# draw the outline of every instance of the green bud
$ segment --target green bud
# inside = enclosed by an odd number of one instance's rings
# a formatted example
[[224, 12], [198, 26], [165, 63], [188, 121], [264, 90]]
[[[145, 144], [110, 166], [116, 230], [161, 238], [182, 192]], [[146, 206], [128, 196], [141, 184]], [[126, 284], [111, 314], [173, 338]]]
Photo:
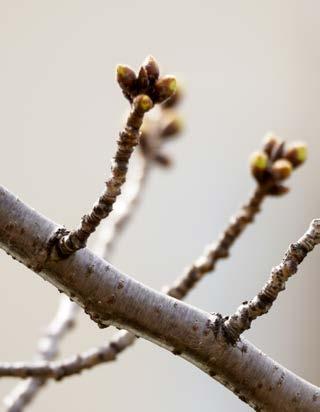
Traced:
[[121, 88], [127, 93], [129, 93], [135, 85], [136, 81], [136, 76], [134, 72], [130, 67], [123, 65], [118, 65], [117, 68], [116, 72], [117, 76], [117, 80]]
[[292, 171], [292, 163], [285, 159], [279, 159], [273, 163], [271, 170], [272, 174], [276, 180], [283, 180], [287, 178], [291, 175]]
[[179, 133], [180, 133], [183, 128], [183, 122], [181, 118], [182, 117], [180, 117], [174, 113], [170, 113], [165, 120], [163, 127], [161, 131], [161, 136], [163, 137], [167, 137], [175, 135]]
[[254, 168], [260, 170], [264, 170], [267, 168], [268, 162], [268, 157], [265, 153], [261, 152], [255, 152], [251, 155], [250, 160], [250, 164], [251, 168]]
[[175, 106], [180, 102], [182, 97], [183, 97], [183, 91], [180, 82], [176, 84], [176, 89], [175, 93], [164, 102], [163, 101], [162, 107], [167, 108], [171, 108]]
[[155, 90], [157, 103], [161, 103], [165, 101], [171, 97], [176, 92], [177, 86], [175, 77], [171, 76], [166, 76], [161, 78], [156, 82], [155, 86]]
[[265, 172], [268, 166], [268, 156], [263, 152], [255, 152], [251, 155], [250, 160], [250, 166], [252, 175], [253, 175], [258, 182], [262, 181], [265, 175]]
[[133, 104], [134, 108], [139, 111], [144, 113], [145, 112], [149, 111], [153, 106], [153, 103], [150, 97], [146, 95], [139, 95], [134, 99]]
[[297, 142], [292, 144], [287, 148], [285, 155], [286, 159], [287, 159], [291, 162], [294, 167], [296, 167], [304, 163], [307, 158], [308, 153], [307, 146], [305, 143], [301, 142]]

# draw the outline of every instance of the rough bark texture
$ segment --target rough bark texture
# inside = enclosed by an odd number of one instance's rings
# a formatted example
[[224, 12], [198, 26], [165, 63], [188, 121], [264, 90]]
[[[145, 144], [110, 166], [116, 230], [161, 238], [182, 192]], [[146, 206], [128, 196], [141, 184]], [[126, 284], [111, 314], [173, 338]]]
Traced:
[[120, 195], [122, 186], [125, 182], [128, 169], [128, 164], [134, 148], [139, 142], [140, 131], [145, 111], [141, 107], [142, 105], [140, 100], [144, 99], [149, 99], [148, 104], [148, 110], [153, 105], [148, 96], [140, 95], [134, 100], [132, 110], [128, 118], [124, 129], [120, 134], [117, 150], [113, 160], [110, 177], [106, 183], [106, 188], [94, 206], [91, 212], [83, 217], [79, 228], [61, 237], [58, 244], [58, 251], [61, 256], [67, 256], [84, 247], [91, 233], [95, 231], [100, 222], [109, 215], [118, 196]]
[[222, 383], [257, 410], [274, 411], [320, 411], [319, 389], [277, 364], [244, 339], [233, 345], [227, 342], [224, 333], [224, 322], [218, 317], [207, 313], [155, 291], [120, 272], [86, 248], [79, 251], [66, 259], [58, 259], [52, 251], [52, 246], [61, 228], [24, 204], [2, 187], [0, 193], [0, 246], [16, 259], [40, 275], [80, 304], [93, 320], [103, 327], [111, 324], [128, 330], [153, 342], [186, 359]]
[[[121, 233], [125, 223], [129, 220], [131, 215], [137, 204], [146, 180], [149, 168], [149, 160], [144, 155], [140, 155], [135, 170], [129, 178], [121, 197], [117, 201], [110, 217], [101, 228], [98, 239], [94, 248], [95, 253], [105, 258], [109, 255], [115, 239], [115, 235]], [[47, 329], [46, 333], [39, 341], [37, 354], [35, 358], [38, 361], [50, 361], [56, 358], [59, 350], [59, 343], [62, 338], [71, 328], [75, 321], [79, 306], [64, 295], [61, 297], [57, 313]], [[6, 407], [7, 412], [19, 412], [23, 410], [25, 406], [29, 404], [40, 389], [46, 383], [46, 379], [34, 377], [21, 382], [5, 397], [3, 402]], [[101, 363], [111, 360], [107, 353], [114, 353], [115, 340], [119, 339], [118, 346], [122, 347], [126, 341], [128, 347], [130, 344], [130, 340], [134, 341], [136, 338], [127, 332], [131, 337], [124, 338], [119, 334], [106, 346], [99, 348], [95, 348], [96, 354], [91, 350], [81, 354], [77, 365], [73, 366], [74, 371], [81, 361], [82, 368], [88, 368], [95, 365], [90, 363], [98, 359]], [[68, 372], [73, 364], [74, 359], [72, 359], [69, 368], [62, 369]], [[87, 355], [91, 356], [89, 361]]]
[[313, 250], [316, 245], [320, 243], [320, 219], [315, 219], [311, 224], [309, 229], [297, 242], [290, 245], [281, 264], [273, 268], [268, 280], [261, 290], [251, 301], [243, 303], [231, 317], [225, 321], [225, 326], [228, 334], [234, 343], [244, 331], [250, 328], [252, 321], [268, 312], [279, 293], [285, 289], [286, 281], [297, 272], [299, 264], [303, 261], [307, 254]]

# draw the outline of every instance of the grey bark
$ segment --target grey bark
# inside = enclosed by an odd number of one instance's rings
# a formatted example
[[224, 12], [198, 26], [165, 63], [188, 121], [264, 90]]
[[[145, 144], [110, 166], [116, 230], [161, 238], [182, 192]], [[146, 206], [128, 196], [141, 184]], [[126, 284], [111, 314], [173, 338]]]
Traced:
[[227, 387], [243, 400], [259, 411], [320, 411], [319, 389], [286, 369], [268, 357], [243, 338], [234, 345], [229, 343], [224, 334], [223, 321], [217, 316], [209, 314], [190, 305], [155, 291], [120, 272], [107, 262], [93, 254], [89, 249], [85, 248], [65, 259], [59, 259], [55, 256], [53, 244], [61, 227], [28, 207], [5, 189], [0, 188], [0, 246], [10, 255], [37, 273], [77, 302], [99, 326], [104, 327], [111, 324], [128, 330], [186, 359]]

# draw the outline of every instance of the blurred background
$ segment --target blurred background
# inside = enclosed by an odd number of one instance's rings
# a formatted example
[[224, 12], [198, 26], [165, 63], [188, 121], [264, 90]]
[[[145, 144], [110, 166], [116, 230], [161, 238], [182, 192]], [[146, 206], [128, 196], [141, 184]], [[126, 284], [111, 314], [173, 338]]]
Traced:
[[[266, 280], [272, 266], [279, 263], [289, 243], [303, 234], [312, 218], [320, 216], [319, 162], [320, 152], [320, 118], [319, 114], [320, 68], [319, 24], [320, 4], [317, 0], [221, 1], [174, 2], [78, 0], [39, 1], [0, 0], [0, 89], [1, 183], [46, 216], [73, 229], [101, 191], [115, 148], [115, 140], [128, 106], [115, 81], [115, 65], [123, 62], [137, 69], [147, 54], [153, 54], [160, 63], [164, 73], [175, 73], [184, 83], [186, 91], [185, 101], [181, 108], [186, 124], [185, 134], [167, 148], [175, 160], [172, 170], [153, 169], [143, 201], [118, 245], [112, 261], [120, 269], [157, 289], [170, 282], [201, 253], [205, 245], [214, 240], [255, 185], [248, 170], [248, 155], [259, 147], [264, 134], [270, 130], [289, 140], [304, 140], [309, 143], [310, 159], [290, 180], [291, 192], [285, 198], [268, 198], [255, 224], [249, 228], [232, 250], [231, 259], [219, 263], [215, 273], [206, 277], [187, 300], [205, 310], [229, 314], [241, 302], [253, 296]], [[33, 412], [62, 410], [93, 411], [117, 410], [150, 411], [248, 411], [249, 407], [238, 400], [233, 394], [188, 363], [148, 342], [140, 340], [114, 363], [105, 365], [59, 383], [51, 382], [28, 409]], [[257, 321], [245, 336], [270, 356], [315, 384], [320, 385], [318, 350], [320, 343], [319, 318], [319, 269], [320, 255], [317, 249], [303, 264], [269, 314]], [[1, 252], [1, 332], [0, 359], [8, 361], [32, 359], [38, 338], [54, 313], [60, 296], [54, 288]], [[113, 330], [100, 330], [82, 313], [77, 327], [63, 342], [62, 355], [68, 355], [107, 341]], [[3, 379], [0, 383], [0, 396], [4, 397], [17, 381]]]

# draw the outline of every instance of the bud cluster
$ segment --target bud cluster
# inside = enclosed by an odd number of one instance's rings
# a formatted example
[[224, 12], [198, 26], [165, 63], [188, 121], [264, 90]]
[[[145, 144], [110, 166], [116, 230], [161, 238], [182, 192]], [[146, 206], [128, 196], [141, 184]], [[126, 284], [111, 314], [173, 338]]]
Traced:
[[265, 184], [270, 186], [269, 193], [273, 195], [280, 195], [288, 192], [288, 188], [281, 184], [286, 179], [291, 175], [292, 171], [303, 163], [304, 163], [307, 157], [307, 147], [305, 143], [297, 142], [291, 144], [287, 144], [272, 133], [269, 133], [266, 137], [261, 151], [256, 152], [251, 155], [250, 161], [251, 173], [260, 185]]
[[126, 98], [132, 103], [137, 96], [142, 95], [146, 95], [152, 100], [153, 104], [166, 102], [168, 99], [172, 98], [176, 91], [176, 79], [172, 76], [166, 76], [160, 77], [159, 67], [153, 56], [148, 56], [137, 74], [128, 66], [120, 65], [117, 68], [117, 80]]

